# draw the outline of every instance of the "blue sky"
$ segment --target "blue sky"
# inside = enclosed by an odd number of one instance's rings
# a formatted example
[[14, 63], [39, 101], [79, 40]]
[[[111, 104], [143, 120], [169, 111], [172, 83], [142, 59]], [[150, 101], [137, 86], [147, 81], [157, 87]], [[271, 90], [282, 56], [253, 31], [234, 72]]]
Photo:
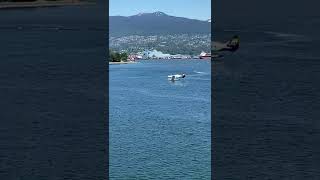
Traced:
[[124, 16], [129, 16], [134, 15], [140, 13], [145, 13], [159, 11], [163, 12], [170, 15], [181, 17], [185, 17], [195, 19], [206, 20], [211, 18], [211, 0], [109, 0], [109, 16], [119, 15]]

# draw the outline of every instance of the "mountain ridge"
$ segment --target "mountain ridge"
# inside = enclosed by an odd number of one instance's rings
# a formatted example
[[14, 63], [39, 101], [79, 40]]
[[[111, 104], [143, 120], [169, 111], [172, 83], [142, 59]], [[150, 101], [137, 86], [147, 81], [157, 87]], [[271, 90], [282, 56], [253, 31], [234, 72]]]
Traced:
[[158, 11], [150, 13], [140, 13], [135, 15], [129, 16], [109, 16], [109, 32], [111, 36], [139, 35], [152, 35], [175, 34], [204, 34], [211, 33], [211, 22], [207, 20], [206, 21], [181, 17], [172, 16], [162, 12]]

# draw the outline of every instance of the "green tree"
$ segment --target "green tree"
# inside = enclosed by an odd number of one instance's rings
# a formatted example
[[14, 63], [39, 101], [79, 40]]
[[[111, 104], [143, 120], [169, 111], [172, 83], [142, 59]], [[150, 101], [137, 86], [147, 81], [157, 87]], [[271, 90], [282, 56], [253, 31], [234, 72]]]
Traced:
[[120, 57], [121, 61], [126, 62], [128, 58], [128, 54], [126, 53], [121, 53], [120, 55], [121, 59]]
[[128, 54], [124, 52], [124, 53], [115, 52], [111, 50], [109, 50], [109, 61], [112, 62], [123, 62], [127, 61], [128, 55]]

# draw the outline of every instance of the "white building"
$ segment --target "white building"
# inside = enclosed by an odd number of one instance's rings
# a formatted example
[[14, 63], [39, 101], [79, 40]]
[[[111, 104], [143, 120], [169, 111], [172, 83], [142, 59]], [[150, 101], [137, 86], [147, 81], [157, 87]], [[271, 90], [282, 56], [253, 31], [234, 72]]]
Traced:
[[166, 59], [171, 57], [173, 55], [167, 54], [165, 54], [160, 51], [154, 50], [150, 51], [148, 50], [143, 52], [143, 56], [141, 56], [145, 59], [150, 59], [150, 58], [154, 59]]

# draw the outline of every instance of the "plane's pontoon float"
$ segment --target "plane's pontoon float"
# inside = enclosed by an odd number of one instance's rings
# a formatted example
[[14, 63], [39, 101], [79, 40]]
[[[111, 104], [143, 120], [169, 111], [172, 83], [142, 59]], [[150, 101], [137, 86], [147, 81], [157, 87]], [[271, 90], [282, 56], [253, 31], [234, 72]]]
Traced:
[[172, 81], [181, 80], [179, 79], [184, 78], [187, 76], [184, 74], [178, 74], [174, 75], [170, 75], [168, 76], [168, 80]]

